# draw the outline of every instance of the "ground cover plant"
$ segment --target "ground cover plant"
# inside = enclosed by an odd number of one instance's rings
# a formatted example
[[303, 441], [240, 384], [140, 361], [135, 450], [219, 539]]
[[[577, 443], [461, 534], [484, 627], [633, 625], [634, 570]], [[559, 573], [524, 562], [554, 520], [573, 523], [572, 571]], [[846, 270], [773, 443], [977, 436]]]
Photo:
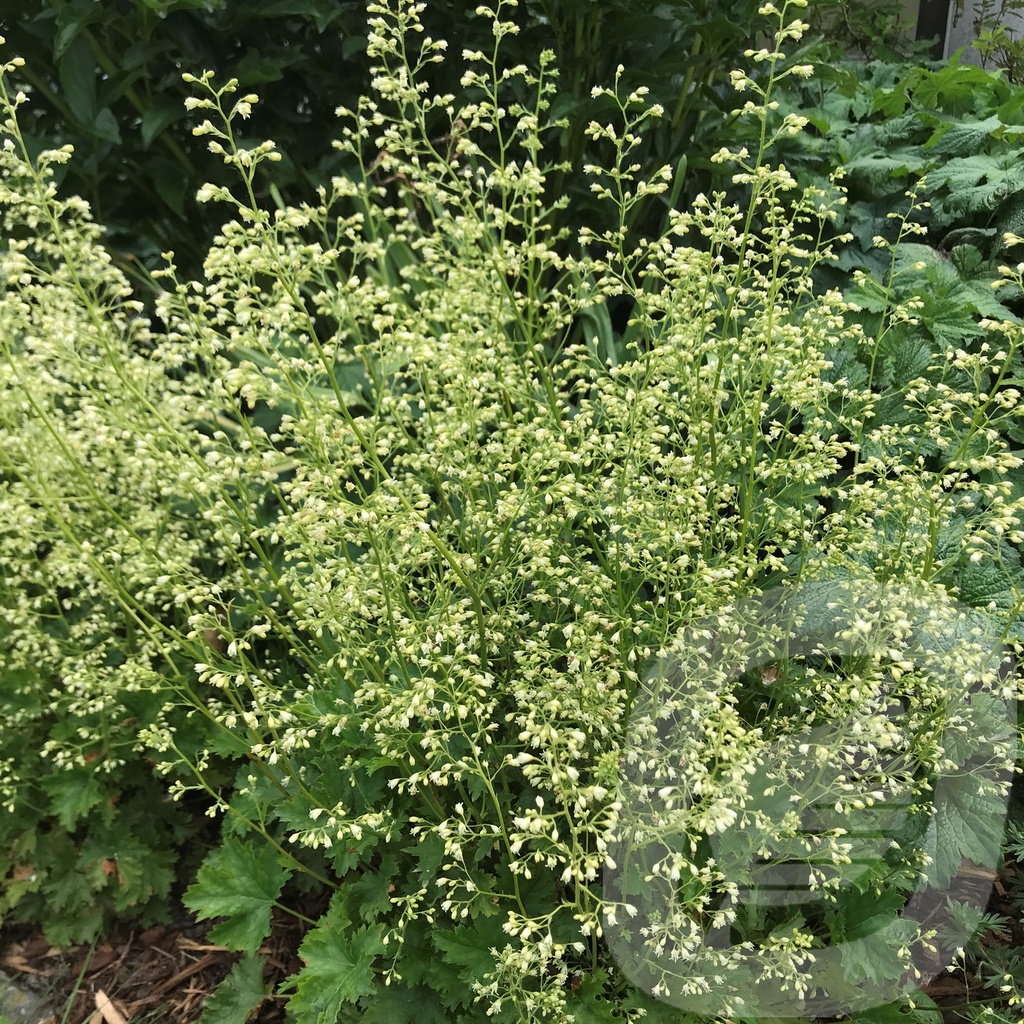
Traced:
[[[1020, 497], [1004, 479], [1022, 465], [1007, 439], [1019, 421], [1021, 325], [1011, 315], [978, 317], [975, 335], [906, 358], [902, 327], [917, 317], [916, 300], [882, 302], [872, 331], [837, 290], [815, 290], [815, 271], [828, 264], [839, 186], [802, 189], [770, 153], [807, 126], [776, 103], [778, 84], [810, 73], [781, 54], [803, 36], [802, 3], [760, 7], [768, 40], [731, 79], [750, 141], [716, 155], [746, 199], [701, 195], [651, 239], [630, 230], [639, 206], [670, 193], [677, 168], [644, 168], [635, 155], [664, 111], [616, 74], [597, 97], [617, 115], [585, 130], [601, 161], [585, 168], [612, 224], [564, 238], [563, 198], [549, 200], [545, 135], [561, 131], [555, 56], [507, 64], [502, 44], [518, 30], [514, 3], [477, 11], [493, 42], [457, 56], [421, 28], [422, 6], [399, 1], [369, 6], [375, 93], [339, 115], [338, 144], [358, 174], [336, 176], [305, 204], [266, 210], [258, 196], [276, 146], [238, 140], [259, 98], [207, 73], [188, 77], [197, 135], [238, 179], [199, 190], [229, 218], [194, 282], [167, 268], [151, 323], [106, 251], [84, 201], [59, 197], [51, 173], [73, 156], [66, 147], [32, 157], [18, 124], [27, 97], [4, 86], [2, 370], [2, 526], [6, 818], [0, 824], [4, 914], [42, 922], [58, 942], [99, 930], [113, 914], [157, 914], [174, 876], [173, 851], [198, 834], [197, 810], [220, 823], [218, 841], [190, 875], [185, 901], [241, 959], [208, 1008], [207, 1021], [241, 1021], [268, 997], [284, 997], [294, 1020], [561, 1021], [796, 1016], [813, 1009], [935, 1018], [925, 997], [906, 994], [966, 941], [982, 914], [952, 888], [962, 861], [995, 867], [1016, 741], [1016, 678], [1005, 654], [1021, 637]], [[299, 950], [305, 966], [275, 994], [266, 990], [260, 951], [272, 918], [312, 889], [330, 899]], [[806, 899], [772, 903], [757, 896], [772, 859], [800, 873]], [[460, 92], [436, 90], [431, 72], [444, 60], [460, 62]], [[907, 908], [947, 892], [953, 905], [940, 924]], [[623, 330], [607, 314], [610, 300], [630, 310]], [[851, 826], [880, 840], [853, 850]]]

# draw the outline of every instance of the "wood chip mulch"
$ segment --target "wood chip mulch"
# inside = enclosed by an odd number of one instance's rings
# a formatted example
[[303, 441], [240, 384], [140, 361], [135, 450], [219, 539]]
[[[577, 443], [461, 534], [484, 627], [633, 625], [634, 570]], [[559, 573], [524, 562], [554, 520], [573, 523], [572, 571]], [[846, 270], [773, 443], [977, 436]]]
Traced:
[[[206, 1000], [230, 971], [240, 955], [206, 940], [211, 923], [188, 922], [178, 926], [160, 925], [139, 931], [123, 931], [94, 947], [78, 946], [58, 951], [40, 935], [4, 942], [0, 936], [0, 969], [45, 996], [55, 1015], [39, 1024], [142, 1024], [192, 1024], [201, 1016]], [[264, 959], [264, 979], [270, 992], [285, 978], [302, 968], [296, 951], [307, 928], [288, 915], [275, 911], [272, 932], [259, 952]], [[268, 997], [250, 1019], [250, 1024], [283, 1024], [285, 999]]]

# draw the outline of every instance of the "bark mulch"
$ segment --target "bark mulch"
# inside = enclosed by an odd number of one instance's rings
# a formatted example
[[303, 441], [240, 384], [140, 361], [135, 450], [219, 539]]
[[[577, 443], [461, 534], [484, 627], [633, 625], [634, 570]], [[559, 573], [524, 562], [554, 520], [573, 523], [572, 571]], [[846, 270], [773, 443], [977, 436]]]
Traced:
[[[94, 947], [80, 946], [56, 950], [40, 935], [0, 942], [0, 970], [43, 995], [55, 1013], [38, 1024], [192, 1024], [200, 1018], [207, 998], [227, 975], [240, 955], [208, 941], [210, 923], [189, 921], [177, 926], [158, 925], [144, 930], [123, 930]], [[273, 931], [260, 951], [265, 960], [264, 977], [270, 991], [282, 980], [302, 968], [296, 952], [306, 928], [284, 913], [276, 912]], [[250, 1019], [251, 1024], [283, 1024], [285, 999], [268, 997]]]

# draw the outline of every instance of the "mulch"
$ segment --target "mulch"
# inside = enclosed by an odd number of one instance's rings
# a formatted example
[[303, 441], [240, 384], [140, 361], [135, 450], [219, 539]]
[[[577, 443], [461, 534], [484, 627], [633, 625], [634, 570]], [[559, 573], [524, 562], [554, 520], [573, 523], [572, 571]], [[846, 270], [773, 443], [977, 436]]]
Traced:
[[[6, 939], [0, 934], [0, 969], [46, 997], [56, 1013], [42, 1024], [123, 1024], [139, 1020], [151, 1024], [192, 1024], [200, 1018], [207, 998], [228, 974], [240, 955], [208, 940], [207, 934], [213, 923], [188, 920], [176, 926], [160, 925], [141, 930], [121, 930], [95, 946], [77, 946], [62, 950], [52, 947], [42, 935]], [[264, 959], [264, 978], [271, 992], [285, 977], [297, 972], [302, 966], [296, 952], [307, 927], [285, 913], [275, 911], [272, 932], [259, 952]], [[283, 1024], [285, 998], [268, 997], [250, 1019], [251, 1024]]]

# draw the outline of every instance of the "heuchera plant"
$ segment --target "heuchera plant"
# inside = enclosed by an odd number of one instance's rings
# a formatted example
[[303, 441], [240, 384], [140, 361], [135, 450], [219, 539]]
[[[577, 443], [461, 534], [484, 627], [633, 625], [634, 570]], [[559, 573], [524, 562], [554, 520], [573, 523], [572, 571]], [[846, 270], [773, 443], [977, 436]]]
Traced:
[[[571, 258], [552, 229], [545, 146], [558, 77], [547, 52], [535, 67], [503, 65], [501, 39], [516, 31], [511, 1], [477, 11], [492, 22], [494, 49], [465, 53], [461, 95], [434, 95], [429, 74], [447, 46], [420, 33], [419, 4], [396, 0], [368, 8], [376, 94], [341, 114], [339, 146], [361, 163], [362, 177], [333, 179], [305, 206], [268, 209], [257, 200], [261, 164], [276, 157], [273, 142], [240, 149], [234, 127], [259, 101], [205, 75], [191, 77], [202, 135], [242, 184], [200, 191], [228, 215], [198, 281], [179, 281], [170, 263], [155, 323], [145, 322], [80, 200], [58, 198], [49, 173], [66, 149], [30, 160], [16, 118], [25, 96], [4, 92], [1, 418], [4, 724], [21, 754], [3, 763], [5, 900], [18, 911], [20, 866], [34, 870], [32, 913], [50, 922], [62, 912], [57, 871], [35, 865], [31, 835], [56, 830], [74, 857], [124, 863], [126, 844], [143, 843], [142, 816], [93, 836], [98, 806], [128, 782], [148, 792], [153, 779], [222, 820], [222, 840], [199, 869], [185, 901], [241, 959], [207, 1017], [240, 1021], [266, 997], [259, 952], [273, 915], [312, 885], [331, 899], [299, 950], [305, 966], [281, 991], [296, 1021], [603, 1021], [756, 1011], [737, 986], [777, 988], [809, 1007], [813, 958], [848, 940], [881, 935], [865, 957], [848, 957], [826, 982], [839, 1002], [868, 985], [899, 987], [937, 937], [925, 922], [887, 932], [923, 881], [944, 887], [963, 858], [994, 864], [1016, 730], [997, 713], [1017, 692], [999, 645], [1013, 639], [1021, 599], [966, 615], [955, 607], [957, 571], [1000, 558], [1022, 542], [1021, 505], [1000, 478], [1022, 465], [999, 432], [1020, 410], [1006, 375], [1022, 344], [1018, 323], [987, 321], [988, 341], [883, 377], [878, 355], [889, 328], [915, 315], [911, 305], [886, 309], [878, 336], [865, 336], [838, 293], [811, 290], [833, 208], [766, 158], [775, 141], [802, 131], [801, 116], [776, 112], [774, 84], [809, 68], [785, 65], [780, 49], [803, 34], [799, 0], [760, 9], [774, 43], [747, 55], [766, 74], [733, 73], [752, 127], [750, 148], [718, 153], [750, 196], [745, 207], [704, 195], [651, 242], [628, 232], [631, 209], [668, 189], [672, 168], [642, 169], [630, 156], [661, 109], [609, 85], [619, 122], [588, 126], [608, 161], [586, 169], [620, 227], [581, 235], [583, 257]], [[812, 902], [766, 906], [751, 897], [758, 859], [775, 849], [808, 874]], [[847, 826], [872, 807], [903, 809], [870, 857], [853, 860]], [[794, 594], [780, 634], [751, 633], [751, 602]], [[69, 776], [93, 794], [76, 806], [53, 804]], [[896, 394], [919, 414], [893, 425], [883, 412]], [[531, 104], [502, 99], [509, 81]], [[617, 330], [608, 303], [630, 311]], [[963, 784], [938, 785], [955, 768]]]

